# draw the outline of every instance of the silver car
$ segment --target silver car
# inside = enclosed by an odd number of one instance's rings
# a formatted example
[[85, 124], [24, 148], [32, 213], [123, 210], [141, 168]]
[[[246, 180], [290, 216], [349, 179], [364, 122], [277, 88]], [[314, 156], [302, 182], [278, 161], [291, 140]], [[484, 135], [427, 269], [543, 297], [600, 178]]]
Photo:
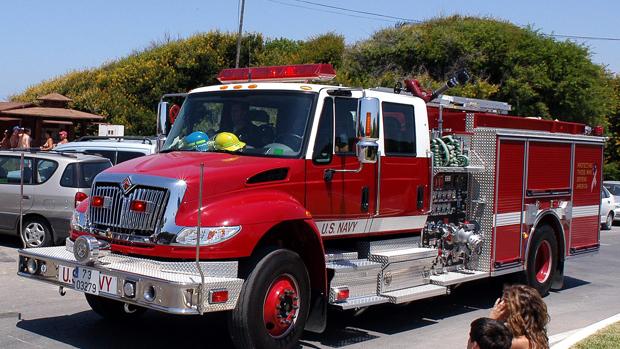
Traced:
[[610, 193], [614, 198], [616, 205], [616, 209], [615, 207], [613, 221], [615, 222], [619, 222], [620, 220], [620, 181], [604, 181], [603, 185]]
[[[34, 151], [6, 151], [0, 151], [0, 233], [20, 236], [26, 247], [34, 247], [49, 246], [62, 241], [68, 236], [70, 220], [74, 209], [80, 202], [88, 197], [92, 181], [97, 174], [112, 166], [109, 160], [101, 157], [86, 154]], [[22, 228], [20, 232], [20, 195], [23, 215]], [[22, 152], [24, 155], [23, 182], [21, 175], [22, 171], [20, 166]], [[21, 189], [23, 183], [23, 196]]]

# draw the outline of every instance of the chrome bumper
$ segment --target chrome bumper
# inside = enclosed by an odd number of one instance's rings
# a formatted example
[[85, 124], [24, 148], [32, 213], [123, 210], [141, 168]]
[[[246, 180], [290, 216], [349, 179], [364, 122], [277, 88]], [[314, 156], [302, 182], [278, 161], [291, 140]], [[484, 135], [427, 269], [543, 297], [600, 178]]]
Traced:
[[[110, 293], [99, 293], [100, 296], [143, 307], [172, 314], [201, 314], [207, 312], [230, 310], [236, 306], [243, 282], [237, 275], [238, 263], [234, 261], [228, 262], [199, 262], [204, 274], [204, 285], [195, 262], [167, 262], [110, 254], [100, 257], [94, 265], [83, 265], [77, 262], [73, 253], [64, 246], [54, 247], [19, 249], [18, 275], [31, 279], [45, 282], [70, 289], [75, 289], [72, 283], [62, 281], [61, 266], [72, 268], [80, 266], [99, 271], [101, 275], [116, 277], [117, 288]], [[211, 292], [228, 290], [228, 300], [221, 303], [210, 303]], [[127, 297], [122, 290], [125, 282], [135, 283], [135, 297]], [[29, 259], [36, 259], [38, 267], [34, 273], [28, 272], [27, 263]], [[155, 298], [150, 300], [145, 295], [145, 290], [155, 290]]]

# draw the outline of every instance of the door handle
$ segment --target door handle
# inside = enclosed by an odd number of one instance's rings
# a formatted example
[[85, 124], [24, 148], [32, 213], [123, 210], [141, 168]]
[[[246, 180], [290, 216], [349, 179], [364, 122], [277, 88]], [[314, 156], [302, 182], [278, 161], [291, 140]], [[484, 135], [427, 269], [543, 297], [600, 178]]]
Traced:
[[424, 207], [424, 195], [425, 189], [424, 191], [424, 186], [420, 185], [417, 189], [417, 209], [420, 210]]
[[361, 210], [364, 212], [368, 211], [369, 207], [369, 192], [368, 187], [364, 187], [362, 188], [361, 199]]
[[30, 196], [28, 195], [24, 195], [23, 194], [22, 199], [27, 200], [31, 199], [30, 198]]

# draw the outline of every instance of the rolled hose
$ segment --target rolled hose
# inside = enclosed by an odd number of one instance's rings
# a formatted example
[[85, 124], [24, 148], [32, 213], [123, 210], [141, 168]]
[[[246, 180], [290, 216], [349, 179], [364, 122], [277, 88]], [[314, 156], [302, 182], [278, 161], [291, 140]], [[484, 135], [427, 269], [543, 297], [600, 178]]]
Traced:
[[434, 164], [435, 166], [444, 167], [467, 167], [470, 163], [469, 158], [462, 154], [460, 143], [451, 136], [446, 136], [433, 139], [431, 143], [431, 150], [435, 157]]

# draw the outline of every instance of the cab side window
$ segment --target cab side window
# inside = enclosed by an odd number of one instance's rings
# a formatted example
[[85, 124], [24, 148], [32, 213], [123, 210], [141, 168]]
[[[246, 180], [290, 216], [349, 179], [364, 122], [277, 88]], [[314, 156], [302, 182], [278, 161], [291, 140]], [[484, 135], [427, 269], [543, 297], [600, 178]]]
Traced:
[[326, 98], [324, 102], [323, 109], [320, 117], [313, 153], [313, 162], [320, 164], [327, 164], [331, 162], [333, 150], [333, 115], [334, 105], [332, 98]]
[[356, 117], [358, 100], [353, 98], [349, 98], [335, 97], [335, 153], [353, 153], [355, 149], [355, 142], [356, 138], [355, 129], [355, 121]]
[[414, 107], [410, 105], [400, 104], [395, 103], [383, 102], [382, 106], [384, 141], [386, 155], [414, 156], [416, 154], [415, 139], [415, 130]]

